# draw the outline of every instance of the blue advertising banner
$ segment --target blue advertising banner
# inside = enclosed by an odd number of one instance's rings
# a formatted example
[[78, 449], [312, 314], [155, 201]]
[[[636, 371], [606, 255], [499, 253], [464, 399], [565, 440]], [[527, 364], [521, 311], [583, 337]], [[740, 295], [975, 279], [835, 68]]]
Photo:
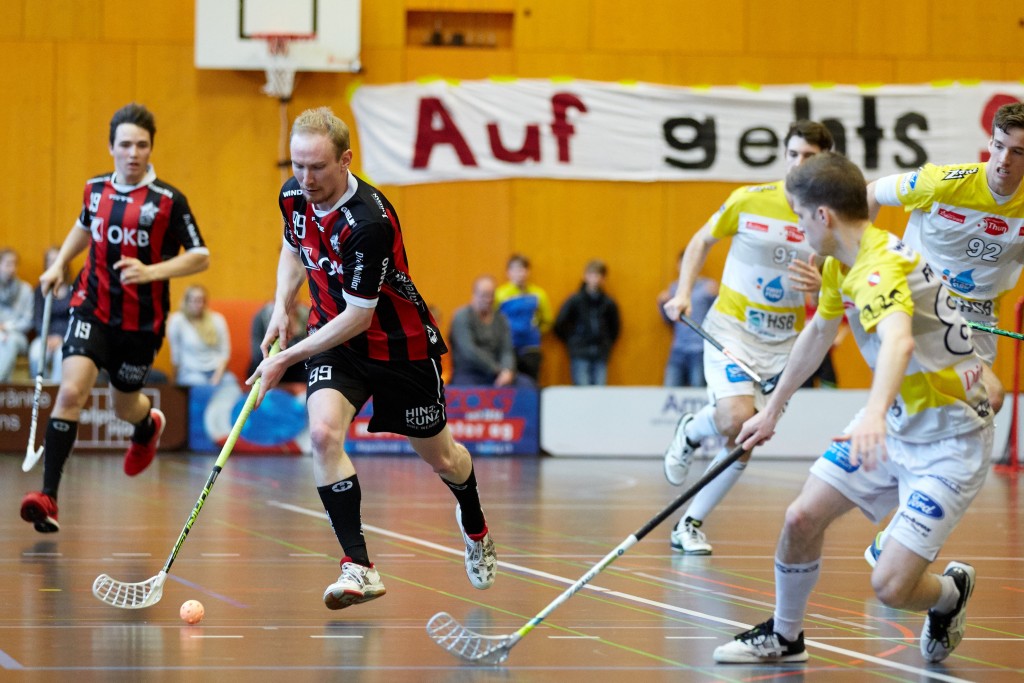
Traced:
[[[280, 385], [267, 393], [260, 407], [250, 414], [233, 449], [233, 453], [272, 454], [309, 452], [309, 433], [305, 405], [305, 383]], [[244, 404], [250, 388], [239, 384], [233, 376], [227, 375], [219, 386], [196, 386], [189, 389], [189, 449], [198, 452], [216, 452], [220, 450]]]
[[[534, 389], [521, 389], [482, 387], [449, 387], [445, 388], [448, 424], [455, 439], [463, 443], [473, 455], [534, 455], [539, 453], [539, 392]], [[350, 428], [346, 440], [346, 449], [349, 453], [376, 454], [412, 454], [413, 450], [405, 438], [391, 433], [372, 433], [367, 430], [372, 413], [372, 400], [359, 413]]]

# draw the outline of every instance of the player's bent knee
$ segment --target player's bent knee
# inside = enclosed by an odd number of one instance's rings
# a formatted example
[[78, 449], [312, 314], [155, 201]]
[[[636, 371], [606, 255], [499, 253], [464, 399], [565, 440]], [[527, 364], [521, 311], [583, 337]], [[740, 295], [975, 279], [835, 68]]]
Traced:
[[876, 570], [872, 573], [871, 580], [872, 587], [878, 599], [887, 606], [893, 608], [901, 608], [907, 606], [913, 592], [913, 586], [907, 585], [896, 577], [890, 574]]
[[342, 435], [341, 431], [324, 422], [310, 424], [310, 441], [312, 450], [316, 454], [326, 454], [333, 453], [341, 449], [342, 443]]
[[819, 532], [820, 523], [814, 515], [797, 499], [787, 508], [784, 521], [784, 530], [787, 536], [792, 539], [809, 539]]
[[54, 408], [55, 412], [79, 411], [83, 408], [89, 397], [91, 392], [91, 388], [82, 388], [71, 385], [61, 387], [55, 400]]

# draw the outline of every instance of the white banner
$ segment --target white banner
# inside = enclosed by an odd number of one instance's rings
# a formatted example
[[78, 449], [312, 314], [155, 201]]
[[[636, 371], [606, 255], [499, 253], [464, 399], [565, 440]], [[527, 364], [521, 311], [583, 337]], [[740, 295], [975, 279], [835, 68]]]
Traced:
[[[554, 456], [607, 457], [661, 457], [673, 437], [679, 418], [686, 412], [697, 412], [708, 402], [706, 389], [651, 387], [580, 387], [556, 386], [543, 388], [541, 398], [540, 442], [542, 450]], [[867, 402], [868, 390], [800, 389], [792, 397], [772, 439], [755, 450], [758, 458], [816, 458], [824, 452], [833, 438], [841, 433], [859, 409]], [[1005, 407], [996, 420], [994, 461], [1003, 459], [1009, 435], [1011, 403], [1009, 395]], [[1017, 417], [1024, 420], [1024, 401]]]
[[838, 149], [859, 165], [869, 179], [914, 168], [925, 162], [960, 163], [985, 160], [992, 116], [1001, 104], [1024, 99], [1024, 83], [985, 82], [972, 85], [896, 85], [875, 87], [791, 85], [787, 86], [686, 88], [660, 85], [526, 79], [452, 82], [444, 80], [379, 86], [362, 86], [355, 90], [351, 103], [357, 123], [364, 172], [373, 183], [398, 185], [459, 180], [480, 180], [519, 177], [640, 181], [733, 181], [749, 183], [777, 180], [785, 174], [781, 143], [790, 122], [799, 119], [821, 120], [833, 131]]

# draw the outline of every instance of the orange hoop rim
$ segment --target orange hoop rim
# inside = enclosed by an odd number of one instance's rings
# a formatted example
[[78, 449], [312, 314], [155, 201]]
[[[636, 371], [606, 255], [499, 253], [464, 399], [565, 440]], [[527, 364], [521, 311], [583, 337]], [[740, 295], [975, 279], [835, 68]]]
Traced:
[[249, 39], [264, 41], [267, 43], [269, 51], [273, 54], [277, 54], [286, 53], [288, 44], [295, 42], [307, 41], [316, 39], [317, 34], [313, 33], [303, 34], [290, 34], [259, 33], [255, 34], [250, 34]]

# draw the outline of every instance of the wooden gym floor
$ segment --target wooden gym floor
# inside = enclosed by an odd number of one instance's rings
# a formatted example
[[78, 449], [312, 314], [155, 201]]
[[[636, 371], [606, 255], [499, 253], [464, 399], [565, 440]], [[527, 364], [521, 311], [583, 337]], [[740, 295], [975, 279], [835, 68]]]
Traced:
[[[61, 532], [43, 536], [18, 517], [22, 493], [39, 487], [41, 468], [24, 475], [19, 454], [0, 457], [0, 488], [5, 502], [0, 520], [0, 680], [249, 681], [637, 681], [1020, 681], [1024, 672], [1024, 558], [1018, 477], [994, 473], [937, 562], [939, 571], [951, 557], [973, 563], [979, 573], [965, 640], [944, 666], [926, 666], [917, 649], [923, 615], [886, 609], [873, 597], [862, 552], [876, 529], [856, 512], [835, 525], [827, 542], [823, 576], [811, 601], [806, 631], [811, 659], [806, 665], [774, 667], [714, 665], [711, 651], [738, 631], [771, 616], [773, 600], [772, 553], [784, 510], [805, 479], [809, 461], [753, 461], [736, 488], [705, 525], [716, 552], [712, 557], [682, 557], [669, 551], [667, 521], [518, 643], [503, 666], [467, 665], [433, 644], [424, 629], [431, 615], [444, 610], [481, 633], [511, 634], [680, 492], [664, 482], [660, 460], [476, 459], [477, 476], [501, 562], [499, 577], [490, 591], [473, 590], [464, 573], [451, 495], [417, 458], [358, 458], [368, 545], [389, 592], [377, 601], [333, 613], [322, 605], [322, 590], [337, 577], [339, 549], [312, 484], [309, 458], [236, 456], [228, 462], [173, 567], [161, 602], [145, 610], [119, 610], [92, 597], [91, 581], [102, 572], [124, 581], [142, 581], [158, 573], [206, 481], [215, 457], [166, 454], [135, 480], [122, 475], [120, 456], [74, 456], [67, 466], [60, 502]], [[199, 626], [187, 626], [177, 617], [179, 604], [193, 597], [205, 603], [206, 617]]]

